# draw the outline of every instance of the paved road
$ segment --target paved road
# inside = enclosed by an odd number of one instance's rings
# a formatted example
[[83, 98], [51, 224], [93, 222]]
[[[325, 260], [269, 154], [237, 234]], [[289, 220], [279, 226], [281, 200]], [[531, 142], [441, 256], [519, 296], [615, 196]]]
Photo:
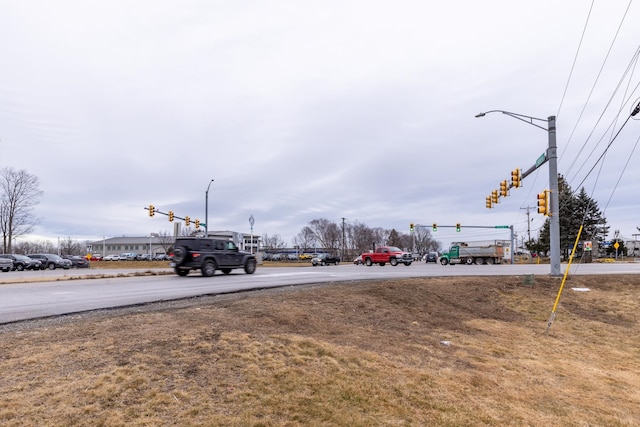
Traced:
[[[177, 299], [195, 296], [234, 292], [246, 290], [303, 284], [378, 279], [439, 276], [536, 275], [549, 275], [550, 265], [471, 265], [442, 266], [437, 264], [414, 263], [410, 266], [356, 266], [352, 264], [343, 264], [338, 266], [306, 267], [259, 268], [254, 275], [246, 275], [240, 269], [227, 276], [217, 273], [214, 277], [205, 278], [195, 272], [183, 278], [172, 274], [168, 275], [82, 279], [83, 275], [124, 274], [132, 270], [78, 270], [33, 272], [33, 277], [26, 273], [32, 272], [12, 272], [0, 275], [0, 324], [36, 318], [93, 310]], [[577, 265], [572, 267], [572, 274], [640, 274], [640, 263], [617, 263]], [[38, 279], [33, 283], [5, 283], [19, 277]], [[74, 280], [60, 280], [72, 276]], [[8, 276], [18, 273], [22, 276]]]

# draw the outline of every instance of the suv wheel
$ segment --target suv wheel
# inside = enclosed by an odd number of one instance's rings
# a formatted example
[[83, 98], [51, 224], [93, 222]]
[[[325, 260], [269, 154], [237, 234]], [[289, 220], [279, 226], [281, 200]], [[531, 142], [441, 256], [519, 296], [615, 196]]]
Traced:
[[204, 262], [201, 269], [202, 275], [206, 277], [210, 277], [214, 275], [215, 273], [216, 268], [216, 264], [214, 260], [209, 259]]
[[175, 268], [174, 270], [176, 274], [183, 277], [188, 275], [189, 271], [190, 270], [184, 269]]
[[246, 274], [252, 274], [255, 272], [256, 268], [256, 260], [254, 259], [248, 259], [246, 263], [244, 269]]
[[186, 249], [183, 247], [176, 247], [174, 251], [174, 255], [173, 260], [176, 264], [180, 264], [184, 259], [186, 254]]

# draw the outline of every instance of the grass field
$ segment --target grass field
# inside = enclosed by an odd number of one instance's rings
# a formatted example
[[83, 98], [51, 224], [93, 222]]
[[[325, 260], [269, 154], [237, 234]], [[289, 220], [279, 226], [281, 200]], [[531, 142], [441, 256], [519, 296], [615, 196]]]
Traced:
[[[577, 276], [568, 282], [552, 326], [546, 334], [548, 320], [560, 283], [557, 279], [536, 276], [534, 285], [524, 285], [522, 277], [430, 278], [301, 286], [217, 296], [0, 326], [0, 424], [4, 426], [164, 426], [168, 425], [263, 426], [640, 426], [640, 276]], [[589, 288], [589, 292], [577, 292], [571, 288]]]

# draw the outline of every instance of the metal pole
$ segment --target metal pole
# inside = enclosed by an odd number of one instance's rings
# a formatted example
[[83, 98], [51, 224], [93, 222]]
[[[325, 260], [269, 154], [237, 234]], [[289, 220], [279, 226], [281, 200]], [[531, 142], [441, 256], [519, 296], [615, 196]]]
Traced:
[[547, 153], [547, 157], [549, 164], [550, 205], [550, 252], [551, 276], [561, 276], [560, 265], [560, 232], [559, 209], [559, 193], [558, 176], [557, 157], [556, 134], [556, 116], [548, 116], [548, 133], [549, 141]]
[[208, 237], [208, 194], [210, 187], [211, 183], [215, 181], [212, 178], [208, 185], [207, 189], [205, 193], [205, 237]]

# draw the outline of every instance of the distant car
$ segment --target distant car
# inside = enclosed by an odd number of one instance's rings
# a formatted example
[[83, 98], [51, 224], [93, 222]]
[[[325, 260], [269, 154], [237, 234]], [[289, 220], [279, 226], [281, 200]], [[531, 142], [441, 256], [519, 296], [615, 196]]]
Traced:
[[112, 255], [108, 255], [103, 258], [104, 261], [116, 261], [120, 260], [120, 256], [118, 255], [110, 254]]
[[361, 265], [363, 264], [362, 257], [360, 254], [359, 256], [354, 259], [353, 263], [357, 265]]
[[299, 259], [302, 260], [309, 260], [313, 258], [312, 254], [307, 253], [303, 253], [299, 255]]
[[170, 259], [170, 257], [166, 254], [156, 254], [153, 259], [159, 261], [169, 261]]
[[313, 258], [312, 259], [312, 264], [313, 266], [322, 265], [322, 266], [332, 264], [338, 265], [340, 261], [340, 257], [332, 256], [328, 254], [320, 254]]
[[418, 253], [412, 253], [413, 260], [416, 261], [421, 261], [423, 256]]
[[29, 254], [28, 257], [39, 260], [42, 264], [41, 269], [47, 269], [47, 268], [52, 270], [58, 268], [68, 269], [71, 268], [71, 261], [65, 260], [61, 257], [55, 254]]
[[65, 257], [65, 259], [71, 261], [72, 267], [79, 268], [89, 268], [90, 266], [89, 260], [87, 258], [78, 256], [68, 256], [70, 257]]
[[138, 261], [149, 261], [151, 260], [151, 256], [148, 254], [137, 254], [135, 259]]
[[431, 263], [429, 262], [437, 263], [438, 259], [438, 254], [435, 252], [430, 252], [424, 257], [426, 263]]
[[0, 269], [4, 272], [8, 272], [12, 270], [14, 265], [13, 260], [8, 258], [0, 258]]
[[28, 270], [38, 270], [41, 268], [41, 264], [39, 260], [33, 259], [25, 255], [17, 254], [0, 254], [0, 257], [5, 258], [11, 259], [13, 262], [13, 270], [19, 270], [17, 271]]

